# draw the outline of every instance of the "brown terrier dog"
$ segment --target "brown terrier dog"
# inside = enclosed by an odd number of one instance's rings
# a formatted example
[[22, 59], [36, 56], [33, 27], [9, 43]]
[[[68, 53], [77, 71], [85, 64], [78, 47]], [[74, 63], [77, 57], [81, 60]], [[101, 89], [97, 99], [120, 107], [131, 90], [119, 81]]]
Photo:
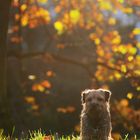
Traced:
[[81, 113], [81, 129], [80, 140], [112, 140], [111, 135], [111, 129], [112, 131], [111, 122], [110, 111], [109, 106], [109, 102], [111, 94], [111, 92], [107, 90], [101, 89], [94, 90], [96, 89], [94, 89], [90, 90], [90, 89], [82, 92], [82, 101], [83, 109]]

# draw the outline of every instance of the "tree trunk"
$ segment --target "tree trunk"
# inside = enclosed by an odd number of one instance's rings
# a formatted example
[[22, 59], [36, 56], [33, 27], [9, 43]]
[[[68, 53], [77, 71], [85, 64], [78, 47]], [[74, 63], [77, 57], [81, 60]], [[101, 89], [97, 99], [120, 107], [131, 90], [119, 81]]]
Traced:
[[1, 3], [0, 6], [1, 11], [0, 20], [0, 35], [1, 33], [0, 38], [0, 101], [4, 101], [2, 100], [5, 99], [6, 93], [6, 71], [7, 51], [6, 47], [7, 35], [8, 28], [9, 14], [10, 4], [10, 0], [2, 0], [0, 3]]

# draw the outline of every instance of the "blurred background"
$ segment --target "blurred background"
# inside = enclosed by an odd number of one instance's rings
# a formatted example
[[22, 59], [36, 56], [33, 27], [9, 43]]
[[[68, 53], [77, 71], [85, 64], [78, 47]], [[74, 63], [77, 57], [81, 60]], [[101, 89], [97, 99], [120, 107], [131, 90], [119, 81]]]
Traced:
[[113, 131], [115, 137], [129, 133], [133, 135], [136, 134], [140, 135], [140, 0], [12, 0], [10, 10], [8, 27], [7, 48], [7, 82], [6, 102], [2, 103], [2, 107], [1, 114], [6, 111], [6, 117], [3, 115], [0, 116], [0, 128], [4, 128], [9, 134], [15, 125], [15, 132], [17, 135], [24, 131], [41, 129], [48, 133], [58, 132], [60, 134], [64, 134], [79, 133], [79, 126], [81, 107], [81, 91], [87, 88], [103, 88], [111, 90], [112, 94], [111, 103], [111, 108]]

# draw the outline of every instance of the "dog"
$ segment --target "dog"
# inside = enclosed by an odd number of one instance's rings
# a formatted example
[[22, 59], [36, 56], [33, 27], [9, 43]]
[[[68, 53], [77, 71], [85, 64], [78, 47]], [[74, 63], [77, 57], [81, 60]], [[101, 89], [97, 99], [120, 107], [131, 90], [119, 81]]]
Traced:
[[80, 126], [81, 130], [80, 135], [80, 140], [113, 140], [111, 137], [111, 129], [112, 131], [111, 121], [110, 108], [109, 103], [111, 95], [111, 92], [108, 90], [100, 89], [94, 90], [96, 89], [88, 89], [84, 91], [83, 90], [81, 97], [82, 95], [82, 102], [83, 108], [81, 114], [81, 119]]

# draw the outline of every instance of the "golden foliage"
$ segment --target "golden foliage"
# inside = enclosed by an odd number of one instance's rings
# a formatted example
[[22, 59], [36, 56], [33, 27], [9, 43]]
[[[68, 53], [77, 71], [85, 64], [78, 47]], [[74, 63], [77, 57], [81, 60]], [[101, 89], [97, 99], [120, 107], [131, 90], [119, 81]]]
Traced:
[[[119, 29], [120, 25], [120, 21], [115, 15], [120, 11], [126, 15], [135, 15], [139, 16], [138, 11], [132, 6], [139, 6], [140, 4], [139, 0], [126, 1], [124, 0], [99, 0], [94, 3], [94, 1], [87, 1], [83, 0], [79, 1], [75, 0], [68, 1], [64, 0], [57, 1], [53, 1], [53, 6], [55, 14], [55, 21], [50, 19], [53, 14], [50, 9], [45, 8], [42, 5], [48, 4], [48, 0], [30, 0], [19, 5], [19, 0], [13, 0], [12, 6], [18, 8], [20, 5], [21, 15], [16, 13], [14, 17], [17, 22], [21, 19], [21, 25], [24, 27], [28, 26], [30, 28], [34, 28], [38, 26], [51, 23], [59, 36], [63, 35], [64, 33], [71, 32], [71, 33], [77, 28], [81, 30], [85, 30], [90, 33], [86, 36], [96, 45], [97, 62], [102, 63], [104, 65], [99, 65], [95, 74], [99, 81], [107, 81], [120, 80], [125, 77], [130, 79], [132, 84], [134, 86], [138, 89], [138, 81], [136, 80], [132, 81], [133, 77], [140, 77], [140, 57], [138, 53], [137, 53], [140, 48], [140, 42], [136, 38], [140, 33], [140, 28], [135, 26], [127, 36], [127, 34], [122, 36], [121, 30]], [[50, 89], [52, 86], [47, 80], [46, 82], [33, 85], [32, 90], [35, 91], [45, 92], [46, 88]], [[12, 42], [18, 43], [22, 40], [16, 36], [11, 38]], [[66, 45], [59, 43], [55, 46], [59, 49], [64, 49]], [[46, 73], [47, 77], [52, 77], [55, 75], [52, 71]], [[12, 32], [16, 32], [20, 29], [13, 28]], [[127, 37], [127, 41], [122, 40]]]
[[[41, 7], [33, 6], [29, 8], [28, 7], [28, 11], [27, 9], [23, 14], [21, 18], [21, 25], [23, 26], [27, 26], [28, 24], [30, 28], [34, 28], [39, 25], [42, 24], [47, 24], [49, 23], [51, 19], [50, 17], [50, 13], [48, 12], [49, 11]], [[22, 5], [21, 8], [25, 10], [25, 5]]]

